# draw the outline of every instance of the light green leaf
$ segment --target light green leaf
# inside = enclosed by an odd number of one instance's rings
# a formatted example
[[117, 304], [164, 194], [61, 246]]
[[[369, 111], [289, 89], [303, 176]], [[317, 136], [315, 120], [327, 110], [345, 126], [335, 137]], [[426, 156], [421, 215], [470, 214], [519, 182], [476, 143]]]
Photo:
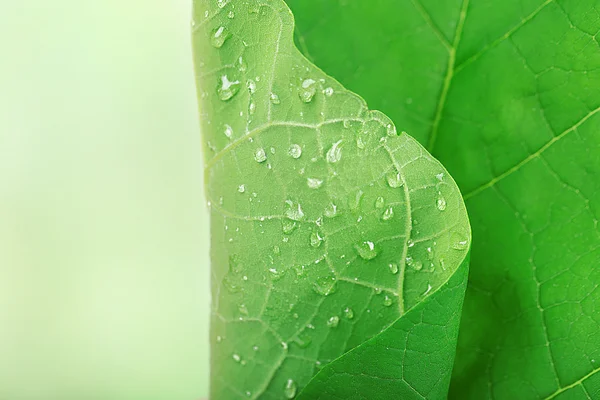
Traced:
[[[438, 398], [447, 392], [458, 332], [470, 244], [470, 228], [461, 194], [446, 170], [413, 139], [401, 131], [383, 113], [368, 110], [365, 102], [305, 59], [293, 44], [293, 19], [283, 0], [241, 0], [219, 1], [196, 0], [194, 11], [193, 36], [202, 128], [205, 145], [206, 192], [210, 203], [213, 317], [211, 323], [212, 348], [211, 395], [213, 399], [314, 397], [309, 392], [322, 393], [324, 381], [331, 395], [340, 395], [346, 386], [363, 398], [379, 392], [379, 379], [360, 382], [346, 375], [360, 366], [350, 364], [357, 358], [373, 365], [387, 359], [391, 384], [416, 398], [435, 393]], [[391, 354], [392, 346], [398, 354], [404, 353], [404, 363]], [[329, 379], [339, 380], [337, 386], [327, 384]]]
[[401, 0], [349, 1], [288, 0], [297, 20], [296, 38], [304, 52], [324, 70], [361, 95], [423, 143], [452, 172], [464, 194], [473, 226], [472, 263], [450, 398], [469, 399], [600, 398], [600, 148], [600, 5], [597, 0], [442, 0]]

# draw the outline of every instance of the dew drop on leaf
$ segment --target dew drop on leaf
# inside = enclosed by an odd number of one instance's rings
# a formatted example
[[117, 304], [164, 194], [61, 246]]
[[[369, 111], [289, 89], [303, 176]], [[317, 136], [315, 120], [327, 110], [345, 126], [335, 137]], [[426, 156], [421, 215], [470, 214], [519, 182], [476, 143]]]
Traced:
[[223, 8], [227, 5], [228, 1], [229, 0], [217, 0], [217, 5], [219, 8]]
[[326, 88], [325, 88], [323, 92], [327, 97], [331, 97], [332, 96], [334, 92], [333, 88], [329, 87], [328, 87]]
[[227, 101], [234, 97], [238, 93], [240, 84], [238, 80], [230, 80], [226, 74], [221, 77], [221, 84], [217, 87], [217, 92], [219, 99], [223, 101]]
[[445, 198], [440, 195], [436, 201], [436, 206], [438, 209], [438, 210], [442, 211], [446, 210], [446, 206], [447, 206]]
[[300, 333], [295, 337], [293, 338], [293, 342], [299, 347], [303, 349], [307, 348], [312, 342], [312, 337], [309, 335], [305, 333]]
[[387, 221], [391, 219], [393, 217], [394, 213], [393, 207], [392, 206], [388, 206], [381, 216], [381, 218], [383, 221]]
[[375, 258], [378, 254], [378, 250], [373, 242], [369, 241], [363, 241], [355, 245], [355, 249], [360, 257], [365, 260], [371, 260]]
[[303, 220], [305, 216], [300, 204], [294, 202], [290, 200], [286, 200], [286, 205], [285, 216], [289, 219], [293, 221], [301, 221]]
[[285, 218], [282, 222], [282, 229], [284, 234], [289, 234], [293, 232], [297, 227], [297, 223], [295, 221]]
[[239, 363], [241, 360], [241, 358], [239, 354], [235, 353], [232, 356], [232, 357], [234, 361]]
[[298, 93], [301, 100], [305, 103], [310, 103], [312, 100], [316, 92], [316, 82], [312, 79], [308, 78], [303, 81], [299, 89]]
[[244, 304], [240, 304], [240, 306], [238, 308], [239, 312], [244, 315], [248, 315], [248, 313], [249, 313], [246, 305]]
[[395, 126], [394, 125], [390, 123], [391, 124], [387, 124], [386, 127], [387, 135], [390, 136], [397, 136], [397, 131]]
[[288, 152], [288, 153], [292, 158], [297, 159], [301, 157], [302, 153], [302, 149], [300, 145], [296, 144], [292, 144], [289, 149]]
[[265, 162], [267, 158], [265, 150], [262, 148], [257, 148], [254, 154], [254, 160], [259, 163]]
[[317, 279], [313, 284], [313, 290], [318, 294], [323, 296], [327, 296], [335, 292], [335, 288], [336, 278], [332, 276], [326, 276]]
[[390, 263], [388, 266], [391, 273], [393, 274], [397, 274], [399, 270], [398, 264], [394, 263]]
[[228, 12], [227, 16], [229, 19], [233, 19], [235, 16], [234, 10], [233, 12], [232, 10]]
[[394, 171], [386, 175], [386, 179], [388, 184], [391, 188], [397, 188], [402, 186], [403, 182], [402, 183], [402, 178], [399, 172]]
[[307, 184], [310, 189], [317, 189], [321, 187], [323, 183], [323, 180], [315, 178], [307, 178]]
[[330, 163], [336, 163], [340, 160], [342, 155], [341, 146], [342, 140], [338, 140], [340, 141], [335, 142], [327, 152], [326, 155], [326, 161]]
[[327, 326], [331, 328], [335, 328], [339, 325], [340, 319], [338, 316], [333, 316], [329, 318], [327, 322]]
[[324, 212], [324, 216], [328, 218], [334, 218], [336, 215], [337, 217], [337, 206], [333, 203], [329, 203], [325, 209]]
[[238, 186], [238, 192], [240, 193], [244, 193], [246, 189], [244, 184], [242, 184]]
[[231, 138], [233, 134], [233, 130], [231, 126], [227, 124], [224, 124], [225, 128], [224, 133], [227, 138], [231, 139]]
[[280, 99], [278, 95], [274, 93], [271, 93], [270, 98], [271, 103], [277, 105], [281, 103]]
[[354, 312], [352, 309], [352, 308], [347, 307], [343, 310], [344, 316], [345, 318], [350, 320], [354, 318]]
[[384, 207], [385, 205], [385, 199], [383, 197], [380, 196], [376, 198], [375, 204], [375, 208], [379, 209]]
[[317, 232], [312, 232], [310, 236], [310, 245], [315, 248], [316, 248], [320, 247], [323, 241], [323, 239], [319, 233]]
[[297, 388], [296, 384], [292, 379], [288, 379], [285, 386], [284, 390], [284, 394], [287, 399], [292, 399], [296, 396]]
[[250, 79], [246, 81], [246, 86], [250, 94], [254, 94], [256, 91], [256, 83], [254, 80]]
[[352, 211], [357, 211], [360, 207], [360, 205], [364, 192], [360, 189], [350, 195], [349, 202], [349, 206]]
[[225, 27], [222, 26], [212, 31], [211, 35], [210, 40], [211, 45], [216, 48], [221, 48], [226, 41], [230, 36], [230, 35], [228, 31]]
[[393, 300], [387, 294], [384, 298], [383, 303], [384, 306], [388, 307], [392, 305], [393, 304]]
[[455, 232], [453, 232], [451, 236], [452, 246], [453, 249], [458, 250], [464, 250], [467, 248], [468, 244], [468, 240], [460, 234]]
[[406, 243], [408, 245], [406, 246], [410, 248], [413, 247], [415, 245], [414, 240], [413, 240], [409, 238]]

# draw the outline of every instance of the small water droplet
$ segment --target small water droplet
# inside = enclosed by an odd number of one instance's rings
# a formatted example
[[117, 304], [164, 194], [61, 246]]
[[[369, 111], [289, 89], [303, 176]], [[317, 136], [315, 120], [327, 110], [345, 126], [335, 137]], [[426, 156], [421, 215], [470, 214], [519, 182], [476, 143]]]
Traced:
[[415, 244], [414, 240], [409, 238], [406, 243], [409, 248], [413, 247]]
[[444, 173], [440, 173], [436, 175], [436, 178], [440, 181], [442, 181], [444, 177]]
[[210, 38], [210, 42], [213, 47], [217, 48], [221, 48], [230, 36], [229, 32], [225, 27], [221, 26], [220, 27], [212, 31], [211, 37]]
[[246, 81], [246, 86], [250, 94], [254, 94], [256, 90], [256, 83], [254, 80], [250, 79]]
[[324, 216], [328, 218], [332, 218], [336, 216], [337, 216], [337, 207], [335, 204], [331, 203], [329, 203], [325, 209], [324, 212]]
[[329, 318], [327, 322], [327, 326], [331, 328], [335, 328], [339, 325], [340, 319], [338, 316], [333, 316]]
[[393, 303], [393, 299], [387, 295], [386, 294], [383, 301], [383, 305], [387, 307], [391, 306]]
[[326, 161], [330, 163], [335, 163], [339, 161], [340, 161], [342, 155], [341, 146], [342, 140], [338, 140], [340, 141], [335, 142], [327, 152], [326, 155]]
[[297, 387], [295, 382], [291, 379], [288, 379], [285, 386], [284, 390], [284, 394], [287, 399], [293, 399], [295, 396], [297, 391]]
[[246, 391], [245, 393], [247, 397], [251, 397], [252, 395], [253, 394], [249, 391]]
[[288, 153], [292, 158], [297, 159], [302, 155], [302, 149], [300, 145], [296, 144], [292, 144], [289, 149], [288, 152]]
[[397, 136], [397, 132], [396, 127], [392, 124], [390, 123], [386, 125], [386, 129], [388, 137], [389, 136]]
[[219, 343], [221, 343], [223, 339], [223, 337], [221, 336], [217, 336], [216, 338], [216, 342]]
[[240, 304], [240, 306], [238, 308], [240, 313], [244, 315], [248, 315], [249, 313], [249, 312], [246, 305], [244, 304]]
[[305, 103], [310, 103], [312, 100], [316, 92], [316, 82], [312, 79], [308, 78], [303, 81], [299, 89], [298, 93], [301, 100]]
[[343, 310], [343, 311], [345, 318], [346, 318], [350, 320], [354, 318], [354, 312], [351, 308], [347, 307]]
[[225, 128], [224, 133], [227, 138], [231, 139], [233, 134], [233, 130], [231, 126], [227, 124], [224, 124]]
[[446, 210], [447, 204], [445, 198], [440, 195], [436, 201], [436, 205], [438, 209], [438, 210], [442, 211]]
[[453, 232], [451, 235], [452, 247], [453, 249], [458, 250], [465, 250], [468, 246], [468, 239], [466, 238], [461, 234], [457, 232]]
[[403, 183], [401, 174], [398, 172], [394, 171], [386, 175], [386, 179], [388, 184], [391, 188], [396, 188], [401, 187]]
[[334, 91], [335, 90], [331, 87], [326, 87], [328, 88], [325, 88], [323, 92], [327, 97], [331, 97], [333, 95]]
[[293, 267], [295, 271], [297, 276], [299, 276], [299, 277], [303, 275], [305, 271], [305, 267], [302, 265], [296, 265]]
[[293, 232], [297, 227], [297, 223], [295, 221], [285, 218], [282, 222], [282, 229], [284, 234], [289, 234]]
[[239, 354], [235, 353], [232, 356], [232, 357], [234, 361], [239, 363], [241, 360], [241, 358]]
[[226, 74], [221, 77], [221, 85], [217, 87], [217, 92], [219, 99], [223, 101], [227, 101], [234, 97], [238, 93], [240, 84], [238, 80], [230, 80]]
[[327, 296], [335, 292], [335, 288], [336, 278], [332, 276], [322, 277], [317, 279], [313, 284], [313, 290], [318, 294], [323, 296]]
[[385, 205], [385, 200], [384, 198], [380, 196], [379, 198], [378, 196], [375, 202], [375, 208], [379, 209], [384, 207]]
[[281, 345], [284, 350], [287, 350], [288, 349], [288, 345], [287, 342], [281, 342]]
[[323, 241], [323, 239], [319, 233], [319, 232], [314, 231], [316, 232], [312, 232], [310, 236], [310, 245], [315, 248], [316, 248], [320, 247]]
[[360, 205], [364, 192], [360, 189], [350, 195], [349, 202], [349, 208], [353, 211], [357, 211], [360, 207]]
[[358, 254], [362, 259], [367, 260], [371, 260], [375, 258], [378, 254], [378, 250], [376, 246], [373, 242], [369, 241], [362, 241], [354, 246]]
[[254, 102], [250, 102], [249, 104], [248, 113], [250, 115], [254, 115], [256, 108], [256, 104]]
[[290, 200], [286, 200], [286, 205], [285, 216], [289, 219], [293, 221], [301, 221], [304, 219], [305, 215], [301, 207], [301, 205]]
[[303, 349], [309, 347], [312, 342], [312, 337], [309, 335], [305, 333], [301, 333], [293, 338], [293, 342], [299, 347]]
[[429, 283], [427, 289], [423, 294], [423, 296], [427, 295], [432, 289], [432, 285], [430, 284]]
[[229, 0], [217, 0], [217, 4], [219, 8], [223, 8], [227, 5], [228, 1]]
[[273, 281], [277, 281], [282, 278], [283, 274], [284, 276], [284, 271], [280, 270], [278, 270], [275, 268], [271, 268], [268, 270], [271, 274], [271, 277]]
[[399, 270], [398, 264], [394, 263], [390, 263], [388, 266], [391, 273], [393, 274], [397, 274]]
[[307, 178], [307, 184], [310, 189], [317, 189], [321, 187], [323, 183], [323, 180], [316, 178]]
[[380, 288], [375, 288], [374, 291], [376, 295], [378, 295], [382, 293], [382, 289]]
[[387, 221], [391, 219], [393, 217], [394, 213], [393, 207], [392, 206], [388, 206], [381, 216], [381, 218], [383, 221]]
[[277, 105], [281, 103], [280, 99], [278, 95], [274, 93], [271, 93], [270, 97], [271, 103]]
[[238, 59], [238, 68], [240, 72], [245, 72], [247, 69], [247, 65], [244, 60], [242, 56], [241, 55]]
[[255, 150], [254, 156], [254, 160], [259, 163], [266, 161], [267, 157], [265, 150], [263, 148], [259, 148]]
[[246, 189], [244, 184], [242, 184], [238, 186], [238, 192], [240, 193], [244, 193]]
[[227, 15], [227, 16], [229, 19], [233, 19], [235, 16], [235, 15], [234, 11], [230, 10]]

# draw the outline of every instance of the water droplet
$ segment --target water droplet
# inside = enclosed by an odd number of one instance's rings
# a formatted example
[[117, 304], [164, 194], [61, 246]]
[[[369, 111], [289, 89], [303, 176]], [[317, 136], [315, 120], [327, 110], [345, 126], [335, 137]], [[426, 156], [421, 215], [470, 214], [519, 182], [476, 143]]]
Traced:
[[359, 190], [350, 195], [349, 203], [349, 207], [352, 211], [356, 211], [360, 208], [360, 204], [362, 199], [363, 193], [363, 191], [359, 189]]
[[343, 310], [343, 311], [345, 318], [346, 318], [350, 320], [354, 318], [354, 312], [351, 308], [347, 307]]
[[219, 343], [221, 343], [223, 339], [223, 337], [221, 336], [217, 336], [216, 338], [216, 342]]
[[220, 100], [225, 101], [229, 100], [236, 95], [239, 90], [239, 80], [230, 80], [226, 74], [221, 77], [221, 85], [217, 89], [217, 93]]
[[413, 247], [415, 244], [414, 240], [413, 240], [409, 238], [406, 243], [409, 248]]
[[396, 127], [392, 124], [390, 123], [386, 125], [386, 129], [388, 137], [389, 136], [397, 136], [397, 132]]
[[283, 274], [284, 276], [284, 271], [280, 270], [278, 270], [275, 268], [271, 268], [268, 270], [271, 274], [271, 277], [273, 281], [277, 281], [282, 278]]
[[442, 181], [444, 177], [444, 173], [440, 173], [436, 175], [436, 178], [440, 181]]
[[378, 295], [382, 293], [382, 289], [380, 288], [375, 288], [374, 291], [376, 295]]
[[234, 361], [239, 363], [241, 360], [241, 358], [239, 354], [235, 353], [232, 356], [232, 357]]
[[233, 130], [231, 126], [227, 124], [224, 124], [225, 128], [224, 133], [227, 138], [231, 139], [231, 138], [233, 134]]
[[310, 189], [317, 189], [321, 187], [323, 183], [323, 180], [316, 178], [307, 178], [307, 184]]
[[250, 79], [249, 78], [246, 83], [247, 88], [250, 94], [254, 94], [256, 90], [256, 83], [254, 80]]
[[278, 95], [274, 93], [271, 93], [270, 97], [271, 103], [277, 105], [281, 103], [280, 99]]
[[253, 394], [249, 391], [246, 391], [245, 393], [247, 397], [251, 397], [252, 395]]
[[436, 205], [438, 209], [438, 210], [442, 211], [446, 210], [447, 203], [446, 202], [445, 198], [440, 195], [436, 201]]
[[288, 349], [288, 345], [287, 342], [281, 342], [281, 345], [284, 350], [287, 350]]
[[311, 102], [316, 92], [316, 82], [312, 79], [309, 78], [304, 80], [301, 85], [298, 92], [300, 99], [305, 103]]
[[222, 26], [218, 28], [214, 30], [213, 30], [210, 38], [210, 42], [213, 47], [217, 48], [221, 48], [230, 36], [230, 35], [229, 31], [224, 27]]
[[249, 104], [248, 113], [250, 115], [254, 115], [256, 108], [256, 104], [254, 102], [250, 102]]
[[336, 278], [332, 276], [322, 277], [317, 279], [313, 284], [313, 290], [318, 294], [323, 296], [327, 296], [335, 292], [335, 288]]
[[433, 248], [431, 247], [427, 247], [426, 250], [428, 255], [428, 259], [431, 260], [432, 260], [434, 256], [433, 252]]
[[417, 260], [414, 260], [411, 256], [407, 256], [405, 260], [406, 260], [406, 265], [418, 271], [422, 269], [422, 262]]
[[392, 305], [393, 304], [393, 300], [387, 294], [384, 298], [383, 303], [384, 306], [388, 307]]
[[295, 396], [297, 391], [297, 387], [295, 382], [291, 379], [288, 379], [285, 386], [284, 390], [284, 394], [287, 399], [293, 399]]
[[240, 193], [244, 193], [246, 189], [244, 184], [242, 184], [238, 186], [238, 192]]
[[256, 162], [261, 163], [265, 161], [266, 161], [267, 157], [264, 149], [263, 148], [259, 148], [255, 150], [254, 158]]
[[333, 316], [329, 318], [327, 322], [327, 326], [331, 328], [335, 328], [339, 325], [340, 319], [338, 316]]
[[249, 312], [246, 305], [244, 304], [240, 304], [240, 306], [238, 308], [240, 313], [244, 315], [248, 315], [249, 313]]
[[297, 223], [294, 221], [286, 218], [282, 221], [282, 225], [283, 233], [285, 234], [289, 234], [293, 232], [297, 227]]
[[362, 259], [367, 260], [371, 260], [375, 258], [378, 254], [378, 250], [373, 242], [369, 241], [364, 241], [359, 243], [354, 246], [358, 254]]
[[235, 16], [234, 10], [233, 12], [232, 10], [228, 12], [227, 16], [229, 19], [233, 19]]
[[331, 146], [331, 148], [327, 151], [326, 156], [326, 158], [327, 162], [331, 163], [335, 163], [339, 161], [340, 161], [342, 154], [341, 150], [341, 146], [342, 140], [339, 140]]
[[315, 248], [316, 248], [320, 247], [323, 241], [323, 239], [318, 232], [312, 232], [310, 236], [310, 245]]
[[242, 56], [241, 55], [238, 59], [238, 64], [239, 64], [238, 68], [240, 72], [245, 72], [247, 69], [247, 65], [244, 60]]
[[228, 4], [228, 0], [217, 0], [217, 4], [219, 8], [223, 8]]
[[427, 289], [423, 294], [423, 296], [427, 295], [432, 289], [432, 285], [430, 284], [429, 283]]
[[280, 247], [276, 245], [273, 248], [273, 253], [277, 255], [280, 254]]
[[397, 264], [395, 263], [390, 263], [388, 266], [391, 273], [393, 274], [397, 274], [399, 270], [399, 268]]
[[398, 172], [394, 171], [386, 175], [386, 179], [388, 184], [391, 188], [396, 188], [401, 187], [403, 183], [401, 174]]
[[391, 219], [393, 217], [394, 213], [393, 207], [392, 206], [388, 206], [381, 216], [381, 218], [383, 221], [387, 221]]
[[287, 200], [286, 205], [285, 216], [289, 219], [293, 221], [301, 221], [304, 219], [305, 215], [299, 203], [295, 203], [291, 200]]
[[335, 204], [331, 203], [330, 202], [326, 208], [325, 207], [324, 213], [325, 217], [330, 218], [332, 218], [336, 216], [337, 214], [337, 207]]
[[379, 198], [378, 196], [375, 202], [375, 208], [379, 209], [384, 207], [385, 205], [385, 200], [384, 198], [380, 196]]
[[289, 149], [288, 152], [288, 153], [292, 158], [297, 159], [302, 155], [302, 149], [300, 145], [296, 144], [292, 144]]
[[334, 89], [330, 87], [326, 87], [328, 88], [325, 88], [323, 92], [327, 97], [331, 97], [333, 95], [334, 91]]
[[297, 276], [299, 276], [299, 277], [303, 275], [305, 271], [305, 267], [302, 265], [296, 265], [293, 267], [295, 271]]

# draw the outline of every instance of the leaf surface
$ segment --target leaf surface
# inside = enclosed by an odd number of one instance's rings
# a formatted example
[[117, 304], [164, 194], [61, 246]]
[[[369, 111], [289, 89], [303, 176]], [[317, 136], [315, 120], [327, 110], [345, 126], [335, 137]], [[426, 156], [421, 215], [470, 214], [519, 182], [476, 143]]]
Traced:
[[407, 0], [345, 1], [287, 0], [297, 19], [296, 39], [303, 52], [327, 72], [388, 115], [422, 143], [450, 170], [464, 194], [473, 228], [471, 267], [450, 398], [532, 399], [543, 398], [571, 399], [600, 398], [600, 153], [600, 4], [594, 0], [509, 0]]
[[[389, 391], [382, 390], [376, 367], [384, 360], [389, 390], [401, 388], [408, 398], [445, 397], [449, 383], [467, 274], [467, 258], [470, 246], [470, 229], [462, 197], [448, 172], [413, 138], [399, 130], [383, 113], [369, 110], [364, 101], [310, 63], [294, 46], [292, 14], [282, 0], [251, 0], [195, 1], [193, 37], [205, 154], [206, 188], [211, 215], [212, 322], [211, 398], [220, 399], [251, 398], [312, 398], [328, 386], [327, 395], [340, 396], [349, 388], [356, 398], [388, 398]], [[372, 379], [354, 380], [347, 374], [366, 372], [357, 362], [370, 364]]]

